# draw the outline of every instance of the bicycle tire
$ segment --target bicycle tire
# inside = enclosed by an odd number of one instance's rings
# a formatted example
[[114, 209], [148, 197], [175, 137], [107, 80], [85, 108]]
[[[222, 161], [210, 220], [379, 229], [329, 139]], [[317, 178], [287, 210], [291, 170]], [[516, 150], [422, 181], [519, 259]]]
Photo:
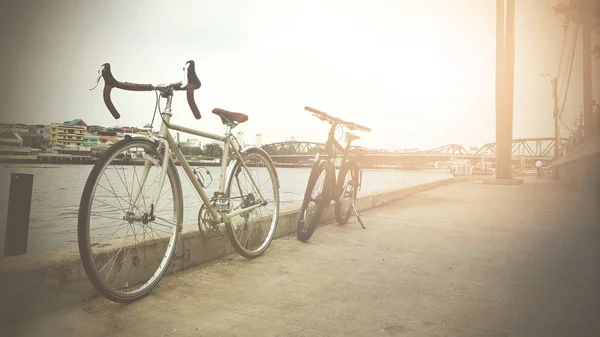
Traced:
[[[273, 202], [275, 207], [268, 232], [264, 240], [256, 250], [250, 250], [243, 245], [235, 234], [236, 231], [232, 222], [228, 220], [225, 224], [228, 237], [232, 245], [238, 254], [246, 258], [251, 259], [255, 258], [263, 254], [271, 244], [277, 229], [279, 217], [280, 202], [279, 195], [279, 183], [276, 169], [269, 155], [263, 150], [257, 147], [253, 146], [241, 151], [242, 157], [246, 158], [252, 155], [257, 156], [262, 159], [271, 179], [273, 190]], [[228, 173], [226, 184], [226, 194], [231, 200], [232, 184], [235, 181], [239, 181], [238, 175], [243, 172], [246, 172], [238, 159], [236, 159]], [[251, 222], [251, 225], [256, 225], [256, 223], [260, 223], [262, 219], [260, 217]], [[247, 218], [243, 226], [246, 228], [249, 222]], [[269, 199], [268, 194], [261, 192], [266, 199]], [[262, 186], [265, 184], [257, 181], [257, 185]], [[248, 232], [248, 241], [250, 238], [251, 228]], [[254, 210], [245, 214], [255, 214]], [[253, 167], [247, 164], [250, 170]], [[247, 198], [252, 192], [246, 195]]]
[[[86, 275], [98, 293], [111, 301], [121, 303], [129, 303], [140, 299], [147, 295], [159, 282], [166, 272], [177, 249], [181, 232], [181, 224], [183, 217], [183, 204], [181, 183], [175, 166], [172, 160], [169, 161], [169, 167], [166, 177], [170, 181], [170, 186], [173, 191], [173, 211], [176, 218], [176, 225], [172, 229], [172, 235], [167, 244], [167, 249], [160, 262], [157, 270], [151, 275], [149, 280], [142, 284], [143, 287], [134, 292], [117, 291], [109, 288], [100, 278], [99, 272], [95, 269], [94, 261], [100, 254], [93, 257], [92, 250], [93, 246], [90, 242], [90, 224], [91, 210], [98, 181], [109, 165], [112, 160], [116, 158], [120, 151], [137, 146], [144, 148], [162, 158], [157, 149], [157, 143], [148, 139], [129, 137], [111, 146], [97, 161], [89, 175], [85, 185], [80, 203], [78, 218], [78, 243], [80, 256]], [[140, 252], [136, 249], [132, 258], [141, 260], [138, 256]], [[140, 246], [144, 249], [151, 246], [144, 242]], [[118, 252], [115, 261], [120, 257]], [[142, 254], [146, 257], [145, 249]], [[128, 247], [130, 252], [132, 247]], [[126, 287], [130, 287], [127, 282]], [[121, 259], [125, 260], [126, 256]]]
[[353, 162], [349, 162], [342, 165], [338, 174], [337, 185], [339, 190], [335, 200], [335, 212], [336, 220], [340, 226], [347, 223], [352, 213], [352, 210], [349, 206], [345, 213], [343, 213], [343, 204], [344, 200], [349, 200], [353, 202], [357, 199], [357, 186], [353, 187], [349, 193], [344, 185], [346, 180], [346, 176], [350, 173], [350, 180], [353, 181], [357, 180], [359, 176], [359, 169], [357, 164]]
[[[333, 167], [331, 163], [327, 161], [322, 161], [322, 162], [314, 166], [309, 176], [309, 179], [301, 207], [298, 218], [297, 229], [297, 238], [303, 242], [307, 241], [313, 234], [321, 218], [323, 212], [330, 202], [331, 189], [333, 188], [331, 173]], [[325, 173], [321, 191], [313, 199], [313, 192], [318, 180], [324, 171]], [[306, 219], [309, 203], [316, 200], [313, 216], [308, 219]]]

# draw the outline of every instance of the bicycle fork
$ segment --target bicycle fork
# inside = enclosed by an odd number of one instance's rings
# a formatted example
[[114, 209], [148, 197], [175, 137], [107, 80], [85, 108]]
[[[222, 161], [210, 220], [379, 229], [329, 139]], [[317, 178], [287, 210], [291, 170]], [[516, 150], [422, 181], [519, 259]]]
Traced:
[[157, 189], [155, 191], [152, 199], [153, 201], [150, 206], [150, 214], [136, 215], [133, 211], [142, 192], [143, 186], [145, 185], [153, 160], [145, 155], [145, 160], [144, 169], [138, 185], [135, 190], [134, 196], [128, 210], [126, 217], [128, 221], [139, 221], [146, 222], [155, 220], [154, 212], [158, 202], [158, 198], [160, 197], [165, 180], [168, 168], [170, 158], [169, 155], [169, 145], [166, 141], [161, 143], [163, 147], [164, 151], [163, 161], [161, 165], [161, 171], [159, 176]]

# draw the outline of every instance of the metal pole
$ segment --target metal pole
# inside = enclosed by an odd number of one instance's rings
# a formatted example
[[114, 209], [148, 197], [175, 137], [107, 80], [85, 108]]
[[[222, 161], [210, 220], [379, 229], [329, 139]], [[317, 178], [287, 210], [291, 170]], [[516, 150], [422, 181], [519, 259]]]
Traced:
[[554, 104], [554, 108], [553, 112], [555, 127], [555, 134], [554, 157], [555, 160], [559, 158], [560, 135], [559, 124], [559, 110], [558, 106], [557, 87], [557, 78], [552, 76], [552, 87]]
[[591, 45], [592, 37], [592, 20], [593, 10], [591, 5], [592, 1], [588, 0], [580, 0], [579, 5], [580, 6], [579, 11], [582, 17], [582, 46], [583, 68], [583, 88], [584, 126], [584, 140], [590, 139], [593, 135], [593, 128], [592, 111], [593, 107], [592, 82], [592, 49]]
[[4, 256], [22, 255], [26, 253], [28, 237], [31, 203], [33, 180], [33, 174], [12, 173], [9, 191], [9, 195], [8, 210], [5, 237]]

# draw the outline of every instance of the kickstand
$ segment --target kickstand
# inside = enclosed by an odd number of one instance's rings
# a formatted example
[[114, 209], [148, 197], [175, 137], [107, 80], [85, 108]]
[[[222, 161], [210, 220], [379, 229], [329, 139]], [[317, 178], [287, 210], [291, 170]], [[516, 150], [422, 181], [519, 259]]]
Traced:
[[352, 203], [352, 207], [355, 214], [359, 222], [363, 229], [366, 229], [362, 220], [355, 206], [355, 203], [353, 199]]

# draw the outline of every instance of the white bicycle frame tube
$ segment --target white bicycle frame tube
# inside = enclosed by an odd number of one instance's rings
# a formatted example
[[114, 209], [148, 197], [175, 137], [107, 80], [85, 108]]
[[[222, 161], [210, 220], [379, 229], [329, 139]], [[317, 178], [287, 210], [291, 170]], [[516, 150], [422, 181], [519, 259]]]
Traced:
[[[258, 204], [234, 211], [226, 215], [218, 213], [211, 203], [210, 198], [201, 184], [196, 178], [192, 169], [169, 131], [173, 130], [219, 141], [224, 143], [219, 186], [219, 193], [223, 194], [225, 192], [228, 160], [231, 146], [232, 153], [237, 158], [242, 159], [241, 154], [237, 148], [231, 145], [231, 127], [227, 126], [226, 134], [222, 136], [170, 123], [171, 111], [170, 107], [171, 103], [171, 97], [167, 97], [167, 105], [162, 113], [162, 120], [159, 135], [160, 140], [164, 146], [165, 152], [159, 178], [159, 185], [158, 190], [153, 198], [155, 207], [161, 192], [165, 180], [170, 158], [170, 153], [174, 154], [180, 164], [205, 205], [212, 219], [219, 223], [225, 221], [229, 218], [246, 213], [263, 205]], [[143, 186], [147, 178], [151, 164], [147, 158], [140, 186], [136, 192], [134, 206], [141, 192], [141, 186]], [[248, 175], [261, 200], [265, 200], [263, 196], [245, 163], [241, 161], [242, 166]]]
[[[258, 186], [254, 179], [250, 173], [248, 168], [245, 162], [241, 161], [242, 166], [248, 175], [254, 187], [257, 191], [261, 200], [264, 200], [264, 196], [262, 194], [260, 190], [257, 186]], [[242, 158], [242, 157], [239, 151], [234, 147], [233, 148], [234, 152], [238, 158]]]

